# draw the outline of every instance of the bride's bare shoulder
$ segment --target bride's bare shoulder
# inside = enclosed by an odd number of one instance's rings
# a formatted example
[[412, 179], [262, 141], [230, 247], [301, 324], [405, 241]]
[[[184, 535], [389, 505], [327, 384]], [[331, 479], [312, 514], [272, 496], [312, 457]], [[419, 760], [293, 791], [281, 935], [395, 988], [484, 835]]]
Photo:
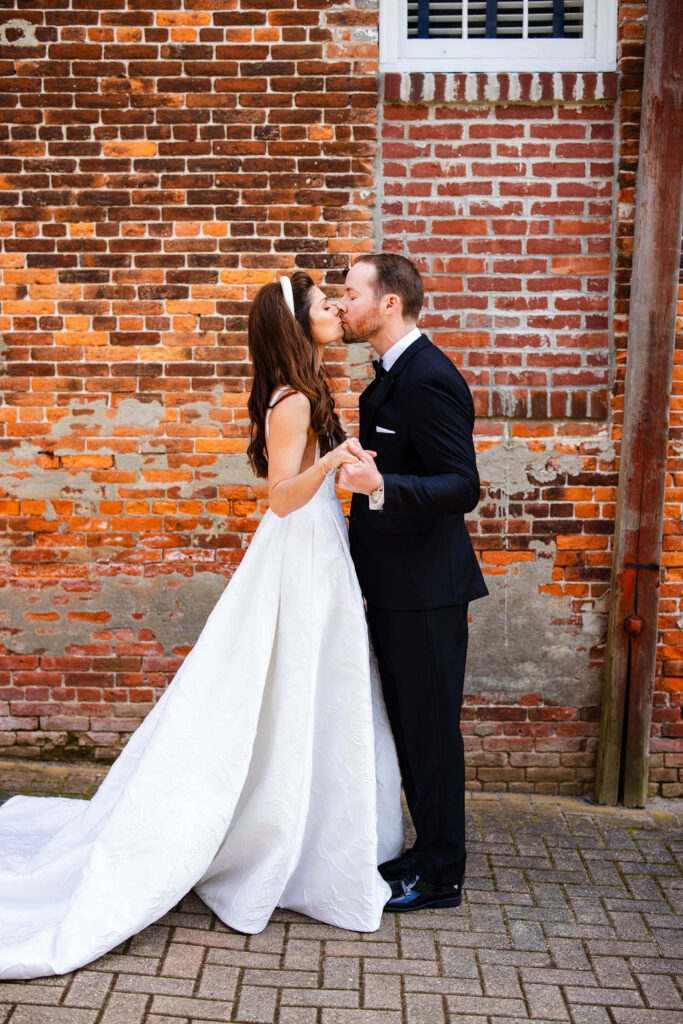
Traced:
[[310, 403], [307, 397], [290, 387], [277, 389], [271, 397], [270, 408], [270, 415], [271, 425], [294, 428], [303, 426], [307, 428], [310, 422], [311, 412]]

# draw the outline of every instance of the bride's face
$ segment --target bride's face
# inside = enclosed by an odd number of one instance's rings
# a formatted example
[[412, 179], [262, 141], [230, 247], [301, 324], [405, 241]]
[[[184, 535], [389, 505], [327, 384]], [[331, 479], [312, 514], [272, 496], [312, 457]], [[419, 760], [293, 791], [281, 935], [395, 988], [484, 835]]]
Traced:
[[337, 307], [330, 303], [323, 291], [315, 285], [311, 292], [311, 304], [309, 310], [310, 329], [314, 342], [320, 350], [330, 344], [341, 341], [343, 335], [343, 331], [339, 314]]

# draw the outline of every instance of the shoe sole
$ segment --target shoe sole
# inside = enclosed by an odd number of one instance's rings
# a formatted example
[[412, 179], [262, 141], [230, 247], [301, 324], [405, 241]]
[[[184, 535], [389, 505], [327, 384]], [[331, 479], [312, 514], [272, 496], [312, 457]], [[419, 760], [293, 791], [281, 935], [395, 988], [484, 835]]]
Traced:
[[409, 912], [413, 912], [424, 909], [438, 909], [455, 907], [459, 907], [462, 902], [462, 895], [451, 899], [443, 899], [430, 902], [424, 902], [417, 905], [409, 905], [401, 906], [397, 905], [391, 906], [386, 904], [384, 910], [388, 912], [404, 913]]

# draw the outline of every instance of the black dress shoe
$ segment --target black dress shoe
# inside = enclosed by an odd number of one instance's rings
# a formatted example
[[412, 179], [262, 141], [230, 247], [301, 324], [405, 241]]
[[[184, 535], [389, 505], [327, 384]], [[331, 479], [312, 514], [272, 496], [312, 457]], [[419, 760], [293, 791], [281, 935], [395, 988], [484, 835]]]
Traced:
[[448, 885], [439, 884], [434, 885], [417, 877], [411, 882], [405, 879], [402, 885], [402, 891], [394, 894], [392, 885], [392, 896], [385, 906], [385, 910], [391, 912], [408, 912], [428, 908], [444, 908], [461, 906], [462, 898], [462, 884]]

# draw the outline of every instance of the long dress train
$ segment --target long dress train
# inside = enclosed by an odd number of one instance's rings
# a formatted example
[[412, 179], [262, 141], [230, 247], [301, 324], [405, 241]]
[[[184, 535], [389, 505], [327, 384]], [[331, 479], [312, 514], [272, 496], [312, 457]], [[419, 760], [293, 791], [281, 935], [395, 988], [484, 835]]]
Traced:
[[0, 978], [25, 978], [64, 973], [86, 964], [167, 913], [192, 887], [225, 924], [248, 934], [263, 930], [277, 905], [344, 928], [365, 931], [377, 930], [389, 890], [377, 872], [377, 864], [398, 854], [402, 844], [400, 782], [394, 747], [370, 654], [362, 598], [348, 550], [346, 526], [330, 476], [307, 505], [282, 519], [267, 511], [246, 554], [170, 686], [128, 742], [92, 800], [14, 796], [0, 810]]

